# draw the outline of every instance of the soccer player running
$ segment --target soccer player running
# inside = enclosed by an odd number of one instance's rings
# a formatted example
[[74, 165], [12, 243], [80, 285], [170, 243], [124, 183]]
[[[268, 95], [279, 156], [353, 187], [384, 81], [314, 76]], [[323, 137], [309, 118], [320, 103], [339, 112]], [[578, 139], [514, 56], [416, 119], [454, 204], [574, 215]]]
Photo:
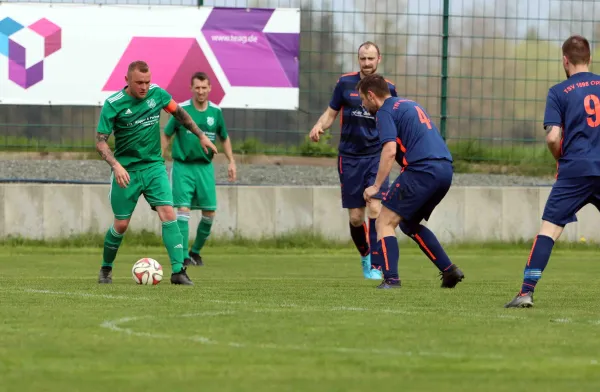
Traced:
[[401, 173], [393, 182], [383, 200], [381, 211], [376, 221], [378, 241], [372, 253], [384, 267], [384, 279], [378, 288], [383, 289], [399, 288], [401, 284], [398, 272], [399, 250], [395, 229], [400, 225], [401, 231], [415, 241], [426, 256], [433, 262], [440, 272], [442, 282], [441, 287], [452, 288], [465, 278], [463, 272], [452, 263], [434, 234], [420, 223], [423, 219], [428, 220], [434, 209], [446, 195], [451, 185], [453, 174], [452, 157], [443, 139], [423, 107], [411, 100], [392, 96], [384, 77], [374, 74], [362, 79], [357, 86], [364, 106], [371, 113], [375, 115], [382, 148], [378, 172], [374, 183], [364, 191], [364, 198], [368, 201], [379, 193], [392, 168], [395, 159], [401, 167]]
[[[173, 165], [171, 175], [174, 205], [177, 209], [177, 222], [183, 238], [185, 260], [184, 265], [203, 266], [203, 261], [200, 253], [210, 233], [214, 218], [217, 205], [215, 171], [212, 163], [213, 155], [212, 151], [206, 152], [201, 146], [193, 141], [198, 138], [183, 126], [177, 117], [171, 117], [164, 130], [163, 137], [163, 149], [167, 150], [171, 137], [175, 135], [172, 148]], [[213, 143], [218, 135], [223, 144], [223, 149], [229, 161], [228, 174], [229, 181], [236, 181], [236, 166], [233, 155], [231, 141], [228, 135], [221, 109], [208, 99], [211, 88], [210, 79], [204, 72], [197, 72], [191, 78], [191, 89], [194, 97], [180, 105], [190, 116], [196, 124]], [[196, 231], [196, 236], [192, 247], [188, 254], [190, 210], [202, 210], [202, 217]]]
[[[216, 147], [198, 127], [184, 109], [173, 100], [170, 94], [155, 84], [151, 84], [151, 72], [146, 62], [136, 61], [129, 65], [125, 79], [127, 84], [122, 90], [108, 97], [102, 108], [96, 135], [96, 149], [112, 170], [109, 197], [114, 215], [114, 222], [106, 234], [104, 243], [103, 260], [98, 279], [99, 283], [112, 283], [112, 266], [138, 200], [142, 193], [162, 222], [162, 238], [170, 259], [172, 269], [171, 284], [193, 285], [184, 266], [182, 238], [177, 222], [172, 200], [172, 193], [161, 149], [161, 140], [159, 122], [160, 114], [163, 109], [171, 114], [196, 136], [196, 140], [189, 140], [191, 144], [201, 145], [203, 149], [217, 152]], [[107, 141], [113, 131], [115, 136], [115, 151], [114, 156]]]
[[[381, 60], [380, 50], [374, 42], [367, 41], [358, 47], [358, 60], [361, 71], [342, 75], [337, 82], [329, 106], [313, 127], [309, 136], [314, 142], [318, 142], [322, 133], [332, 125], [337, 116], [341, 111], [341, 136], [338, 148], [338, 170], [341, 187], [342, 207], [348, 210], [349, 216], [351, 237], [361, 257], [364, 278], [382, 280], [381, 266], [371, 260], [371, 246], [375, 245], [377, 237], [375, 221], [381, 209], [381, 197], [388, 189], [388, 179], [381, 184], [380, 192], [366, 203], [362, 192], [375, 181], [381, 148], [374, 117], [362, 107], [360, 97], [355, 85], [364, 77], [375, 73]], [[387, 82], [392, 95], [396, 96], [395, 87], [391, 82]], [[365, 206], [368, 207], [369, 225], [365, 224]]]
[[576, 214], [582, 207], [590, 203], [600, 210], [600, 127], [600, 75], [589, 72], [590, 56], [590, 45], [587, 39], [581, 36], [575, 35], [568, 38], [562, 45], [562, 61], [567, 80], [553, 86], [548, 91], [543, 125], [547, 133], [546, 140], [549, 150], [557, 161], [557, 175], [543, 212], [541, 228], [535, 239], [524, 270], [524, 278], [520, 291], [513, 300], [505, 304], [505, 308], [528, 308], [534, 306], [533, 297], [534, 290], [548, 263], [554, 245], [562, 233], [566, 224], [577, 221]]

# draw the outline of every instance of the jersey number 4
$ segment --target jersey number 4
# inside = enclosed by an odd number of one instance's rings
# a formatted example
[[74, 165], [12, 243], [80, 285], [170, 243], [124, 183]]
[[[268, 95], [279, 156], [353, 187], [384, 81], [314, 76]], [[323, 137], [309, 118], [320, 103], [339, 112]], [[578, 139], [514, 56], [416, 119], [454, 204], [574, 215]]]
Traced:
[[584, 99], [584, 105], [586, 112], [588, 115], [587, 122], [590, 127], [596, 127], [600, 125], [600, 99], [595, 95], [587, 95]]
[[[428, 129], [432, 129], [431, 121], [425, 113], [419, 106], [415, 106], [416, 111], [417, 111], [420, 122], [426, 125]], [[600, 109], [600, 101], [599, 103], [599, 111]], [[600, 116], [597, 117], [600, 119]], [[598, 98], [595, 99], [598, 100]]]

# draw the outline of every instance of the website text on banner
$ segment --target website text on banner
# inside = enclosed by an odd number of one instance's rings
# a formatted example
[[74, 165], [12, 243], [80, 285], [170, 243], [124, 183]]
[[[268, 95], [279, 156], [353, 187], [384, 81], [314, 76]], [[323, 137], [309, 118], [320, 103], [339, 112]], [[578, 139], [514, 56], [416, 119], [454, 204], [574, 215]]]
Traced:
[[190, 75], [198, 71], [206, 71], [212, 82], [211, 100], [223, 108], [269, 109], [296, 110], [299, 100], [299, 64], [300, 10], [295, 8], [259, 9], [205, 7], [106, 5], [5, 3], [0, 16], [0, 104], [55, 105], [101, 105], [108, 96], [124, 87], [127, 65], [134, 60], [144, 60], [151, 66], [152, 82], [166, 89], [180, 102], [190, 98]]

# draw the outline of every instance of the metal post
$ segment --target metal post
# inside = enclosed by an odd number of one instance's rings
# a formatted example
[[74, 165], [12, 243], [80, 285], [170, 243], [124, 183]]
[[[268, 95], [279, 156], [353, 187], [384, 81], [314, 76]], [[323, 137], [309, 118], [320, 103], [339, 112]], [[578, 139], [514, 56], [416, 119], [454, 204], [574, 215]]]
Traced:
[[447, 94], [448, 70], [448, 50], [449, 28], [449, 0], [444, 0], [443, 5], [443, 21], [442, 44], [442, 53], [441, 76], [441, 102], [440, 125], [440, 133], [444, 140], [446, 140], [447, 116], [447, 100], [448, 92]]

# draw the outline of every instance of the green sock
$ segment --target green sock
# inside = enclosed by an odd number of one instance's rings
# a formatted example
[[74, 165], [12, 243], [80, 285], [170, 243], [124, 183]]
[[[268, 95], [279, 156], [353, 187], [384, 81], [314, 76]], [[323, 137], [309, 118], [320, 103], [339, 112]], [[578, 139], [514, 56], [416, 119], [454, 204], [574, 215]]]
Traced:
[[178, 211], [177, 214], [177, 224], [181, 233], [182, 237], [183, 253], [184, 259], [189, 257], [188, 251], [189, 245], [189, 223], [190, 213], [187, 211]]
[[164, 244], [169, 256], [173, 273], [179, 273], [183, 266], [183, 252], [182, 237], [176, 221], [172, 221], [162, 222], [162, 235]]
[[112, 224], [105, 236], [102, 267], [112, 267], [112, 266], [117, 254], [119, 246], [120, 246], [123, 239], [123, 234], [117, 233]]
[[199, 254], [210, 234], [211, 229], [213, 222], [213, 217], [202, 216], [202, 217], [197, 229], [197, 234], [194, 243], [192, 247], [192, 252]]

